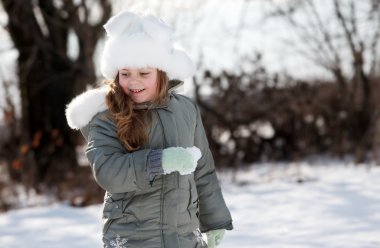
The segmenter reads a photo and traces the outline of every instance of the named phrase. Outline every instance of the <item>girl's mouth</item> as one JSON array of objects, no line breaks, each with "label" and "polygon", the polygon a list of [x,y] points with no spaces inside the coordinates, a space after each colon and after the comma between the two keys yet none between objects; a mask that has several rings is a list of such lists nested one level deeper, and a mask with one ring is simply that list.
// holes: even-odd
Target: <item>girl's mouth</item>
[{"label": "girl's mouth", "polygon": [[145,90],[143,89],[129,89],[130,92],[134,94],[137,94],[142,92],[143,91]]}]

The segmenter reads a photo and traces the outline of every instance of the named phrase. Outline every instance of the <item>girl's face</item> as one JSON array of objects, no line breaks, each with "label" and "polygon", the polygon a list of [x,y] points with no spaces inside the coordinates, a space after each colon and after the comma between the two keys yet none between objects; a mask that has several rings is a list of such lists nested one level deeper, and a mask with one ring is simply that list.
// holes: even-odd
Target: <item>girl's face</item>
[{"label": "girl's face", "polygon": [[119,83],[125,93],[136,103],[141,103],[151,101],[156,97],[158,80],[157,81],[158,74],[158,70],[155,68],[146,67],[148,68],[126,68],[119,70]]}]

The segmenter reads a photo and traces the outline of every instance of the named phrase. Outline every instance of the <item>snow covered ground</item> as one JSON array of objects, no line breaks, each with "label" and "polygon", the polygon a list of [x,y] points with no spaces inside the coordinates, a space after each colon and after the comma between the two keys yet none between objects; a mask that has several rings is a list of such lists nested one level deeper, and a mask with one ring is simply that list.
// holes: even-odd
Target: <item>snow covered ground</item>
[{"label": "snow covered ground", "polygon": [[[220,173],[225,198],[233,216],[235,229],[227,233],[220,248],[234,247],[303,248],[315,247],[322,248],[375,248],[380,247],[380,168],[367,165],[356,166],[335,161],[321,161],[315,164],[306,163],[277,165],[269,164],[252,167],[237,174],[237,183],[231,183],[231,173]],[[100,218],[101,206],[97,205],[81,209],[67,206],[63,204],[56,204],[51,206],[25,209],[13,211],[0,215],[0,247],[34,247],[38,248],[65,247],[75,248],[84,247],[101,247],[100,236],[101,223]]]}]

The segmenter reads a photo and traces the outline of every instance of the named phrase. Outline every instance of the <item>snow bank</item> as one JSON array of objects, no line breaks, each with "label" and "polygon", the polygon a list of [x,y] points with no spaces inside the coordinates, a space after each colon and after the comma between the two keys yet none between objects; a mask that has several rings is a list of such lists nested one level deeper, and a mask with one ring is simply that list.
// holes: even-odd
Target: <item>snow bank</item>
[{"label": "snow bank", "polygon": [[[283,248],[308,248],[312,247],[319,248],[323,247],[334,248],[342,247],[349,248],[372,248],[380,247],[380,184],[378,183],[380,175],[380,168],[376,167],[347,165],[312,165],[304,163],[278,165],[268,164],[252,167],[237,174],[238,183],[230,183],[231,173],[220,173],[224,195],[233,217],[235,230],[227,233],[220,248],[235,247],[243,248],[254,247]],[[101,206],[97,205],[81,209],[68,207],[62,204],[57,204],[50,207],[33,208],[13,211],[0,215],[0,247],[36,247],[40,248],[63,247],[68,248],[101,247],[101,240],[100,236],[101,228]]]}]

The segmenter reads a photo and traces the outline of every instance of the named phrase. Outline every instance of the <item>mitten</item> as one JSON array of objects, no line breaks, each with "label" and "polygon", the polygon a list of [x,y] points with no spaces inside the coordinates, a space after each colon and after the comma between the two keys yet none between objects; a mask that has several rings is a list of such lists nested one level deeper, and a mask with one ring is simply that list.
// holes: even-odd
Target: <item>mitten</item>
[{"label": "mitten", "polygon": [[214,248],[220,244],[223,238],[225,233],[225,229],[216,229],[218,230],[213,230],[206,232],[207,238],[207,242],[208,248]]},{"label": "mitten", "polygon": [[164,149],[153,150],[148,154],[147,172],[149,181],[152,183],[157,175],[167,174],[177,170],[181,175],[189,174],[192,173],[195,169],[197,165],[197,161],[200,159],[201,155],[200,149],[194,146],[190,148],[172,147]]},{"label": "mitten", "polygon": [[201,158],[201,151],[196,147],[194,146],[189,148],[177,147],[172,147],[164,149],[162,153],[162,167],[165,174],[168,174],[174,171],[178,171],[182,175],[191,174],[195,169],[197,165],[197,161]]}]

